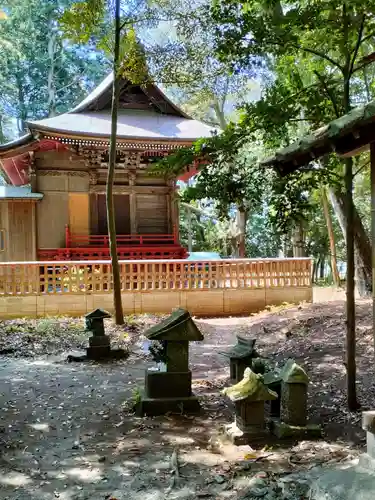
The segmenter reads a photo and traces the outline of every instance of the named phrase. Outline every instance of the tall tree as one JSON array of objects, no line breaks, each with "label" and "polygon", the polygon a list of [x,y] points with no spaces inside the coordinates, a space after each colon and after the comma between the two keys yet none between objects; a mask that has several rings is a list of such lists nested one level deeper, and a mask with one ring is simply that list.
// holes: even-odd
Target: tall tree
[{"label": "tall tree", "polygon": [[61,24],[67,35],[74,41],[78,43],[88,43],[92,38],[97,37],[99,46],[106,48],[108,55],[112,60],[113,85],[112,90],[111,133],[109,151],[109,158],[106,193],[107,217],[109,239],[113,281],[113,294],[116,324],[124,324],[124,319],[121,294],[121,279],[119,262],[117,252],[116,231],[113,192],[114,176],[116,164],[117,140],[117,123],[119,96],[120,89],[119,82],[120,77],[124,76],[132,82],[145,82],[147,78],[147,69],[143,52],[135,35],[133,26],[137,19],[136,9],[122,12],[120,0],[115,0],[113,8],[111,4],[105,0],[84,0],[86,1],[73,3],[70,9],[66,10],[61,20]]},{"label": "tall tree", "polygon": [[22,135],[25,131],[25,121],[49,116],[66,111],[82,99],[107,72],[109,66],[103,52],[94,51],[94,47],[89,45],[82,47],[64,42],[57,20],[62,10],[73,4],[72,0],[20,0],[16,2],[9,0],[3,0],[2,4],[8,13],[7,19],[2,21],[0,27],[0,48],[0,63],[2,69],[0,75],[0,115],[16,120],[18,134]]},{"label": "tall tree", "polygon": [[[352,89],[356,79],[373,60],[373,48],[369,43],[373,38],[375,31],[375,6],[373,2],[361,4],[354,0],[343,0],[338,2],[334,0],[299,2],[297,6],[293,1],[271,3],[260,1],[253,2],[221,1],[215,0],[211,13],[219,24],[217,31],[219,54],[235,67],[240,63],[246,63],[260,56],[265,57],[270,56],[276,60],[280,57],[287,56],[300,66],[308,63],[315,76],[315,84],[320,87],[336,117],[346,113],[351,109],[353,99]],[[352,159],[345,159],[345,191],[335,193],[346,205],[347,279],[347,338],[348,406],[354,410],[357,406],[355,386],[355,324],[354,301],[354,251],[353,240],[355,213],[352,196],[353,182]],[[328,121],[333,117],[328,112],[321,117],[324,121]],[[307,90],[302,84],[301,94]],[[363,58],[362,50],[366,51]]]}]

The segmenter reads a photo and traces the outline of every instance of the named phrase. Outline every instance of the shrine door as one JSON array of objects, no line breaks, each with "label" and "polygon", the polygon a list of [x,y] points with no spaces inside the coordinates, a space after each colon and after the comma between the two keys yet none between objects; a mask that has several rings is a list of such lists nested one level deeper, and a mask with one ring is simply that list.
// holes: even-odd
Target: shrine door
[{"label": "shrine door", "polygon": [[[115,216],[116,230],[117,235],[123,235],[130,234],[131,230],[130,219],[130,204],[129,195],[114,195]],[[98,234],[103,235],[107,235],[108,233],[107,219],[106,204],[106,198],[104,194],[99,194],[97,199],[98,201]]]}]

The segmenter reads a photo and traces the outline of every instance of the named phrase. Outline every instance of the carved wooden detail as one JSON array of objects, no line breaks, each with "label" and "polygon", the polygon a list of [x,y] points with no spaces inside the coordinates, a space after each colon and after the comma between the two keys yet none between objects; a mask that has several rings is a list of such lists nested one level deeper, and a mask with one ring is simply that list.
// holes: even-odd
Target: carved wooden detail
[{"label": "carved wooden detail", "polygon": [[96,186],[98,182],[98,173],[96,170],[92,169],[90,170],[89,171],[89,185],[92,186]]},{"label": "carved wooden detail", "polygon": [[89,173],[85,171],[62,170],[38,170],[38,176],[59,176],[80,177],[86,177],[90,174]]}]

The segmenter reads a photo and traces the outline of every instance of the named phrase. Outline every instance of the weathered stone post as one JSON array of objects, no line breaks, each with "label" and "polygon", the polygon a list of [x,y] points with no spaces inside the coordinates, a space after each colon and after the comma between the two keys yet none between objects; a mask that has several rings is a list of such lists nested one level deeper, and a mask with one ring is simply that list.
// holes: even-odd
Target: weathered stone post
[{"label": "weathered stone post", "polygon": [[241,381],[243,378],[246,367],[251,367],[253,358],[258,355],[255,350],[255,345],[256,339],[252,339],[244,337],[237,335],[237,344],[231,347],[226,351],[219,352],[224,356],[229,358],[230,362],[230,382],[234,384]]},{"label": "weathered stone post", "polygon": [[87,359],[97,360],[109,357],[110,355],[110,340],[109,336],[105,334],[104,325],[104,319],[112,317],[109,313],[101,309],[95,309],[95,310],[85,315],[85,322],[86,330],[90,331],[93,335],[89,339],[89,346],[87,349]]},{"label": "weathered stone post", "polygon": [[280,419],[281,407],[280,403],[281,397],[281,375],[279,370],[271,372],[267,372],[264,376],[264,382],[267,387],[278,395],[278,398],[270,401],[269,412],[269,416],[273,419]]},{"label": "weathered stone post", "polygon": [[154,360],[162,364],[163,369],[155,370],[147,370],[145,376],[145,392],[136,408],[138,414],[159,415],[172,411],[177,412],[197,412],[200,408],[198,398],[193,395],[191,387],[192,381],[192,374],[189,368],[189,342],[203,340],[203,336],[192,319],[189,312],[179,308],[171,314],[168,318],[150,329],[146,333],[147,338],[157,344],[150,346],[150,351],[153,355]]},{"label": "weathered stone post", "polygon": [[250,368],[246,368],[243,379],[238,383],[230,387],[223,390],[223,394],[227,395],[231,401],[235,402],[235,422],[230,425],[226,428],[226,433],[233,443],[237,445],[248,444],[262,438],[267,433],[264,414],[265,401],[278,398],[277,394],[270,390],[264,385],[262,375],[255,374]]},{"label": "weathered stone post", "polygon": [[104,319],[112,317],[109,313],[101,309],[95,309],[95,310],[85,315],[85,329],[93,334],[89,339],[89,346],[86,350],[86,356],[76,356],[72,355],[68,356],[68,361],[76,361],[93,360],[100,361],[98,360],[118,359],[127,358],[128,353],[123,350],[118,348],[114,349],[111,349],[110,341],[110,337],[105,334],[104,323]]},{"label": "weathered stone post", "polygon": [[321,433],[320,427],[315,425],[307,424],[307,391],[309,379],[303,368],[294,361],[290,358],[280,372],[281,384],[280,420],[276,419],[273,422],[273,429],[278,438],[289,437],[320,437]]}]

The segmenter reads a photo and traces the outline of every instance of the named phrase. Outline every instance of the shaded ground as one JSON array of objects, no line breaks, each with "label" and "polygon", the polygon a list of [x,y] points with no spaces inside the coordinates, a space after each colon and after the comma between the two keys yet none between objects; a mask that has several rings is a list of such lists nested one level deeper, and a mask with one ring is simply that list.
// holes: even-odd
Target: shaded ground
[{"label": "shaded ground", "polygon": [[[17,340],[17,351],[0,358],[0,499],[61,499],[66,500],[143,499],[248,498],[303,499],[307,493],[302,471],[316,465],[346,461],[356,456],[364,443],[364,434],[360,427],[360,413],[350,414],[345,409],[345,368],[343,364],[344,324],[344,303],[336,301],[325,304],[309,305],[267,312],[248,318],[207,319],[197,321],[205,336],[204,342],[193,345],[191,356],[195,392],[202,396],[204,412],[201,417],[189,418],[183,415],[170,415],[158,418],[136,418],[131,411],[136,389],[142,386],[144,369],[150,363],[142,348],[142,331],[158,319],[151,316],[135,318],[123,329],[111,331],[114,340],[132,352],[128,360],[109,364],[65,363],[66,348],[71,345],[75,348],[83,347],[87,339],[78,320],[70,323],[71,335],[66,333],[66,320],[48,320],[47,327],[35,323],[33,327],[15,322],[0,322],[0,348],[8,348]],[[304,365],[311,377],[309,392],[309,409],[312,420],[323,423],[324,440],[316,443],[287,443],[281,447],[271,441],[251,447],[235,447],[216,439],[223,425],[232,421],[232,412],[218,390],[226,384],[229,373],[227,361],[217,352],[233,343],[237,332],[257,337],[259,351],[279,363],[291,355]],[[359,396],[364,408],[375,407],[375,396],[372,365],[371,304],[365,301],[357,303]],[[176,449],[181,477],[176,479],[170,472]],[[34,357],[24,357],[32,351]],[[298,480],[292,478],[297,470]]]}]

